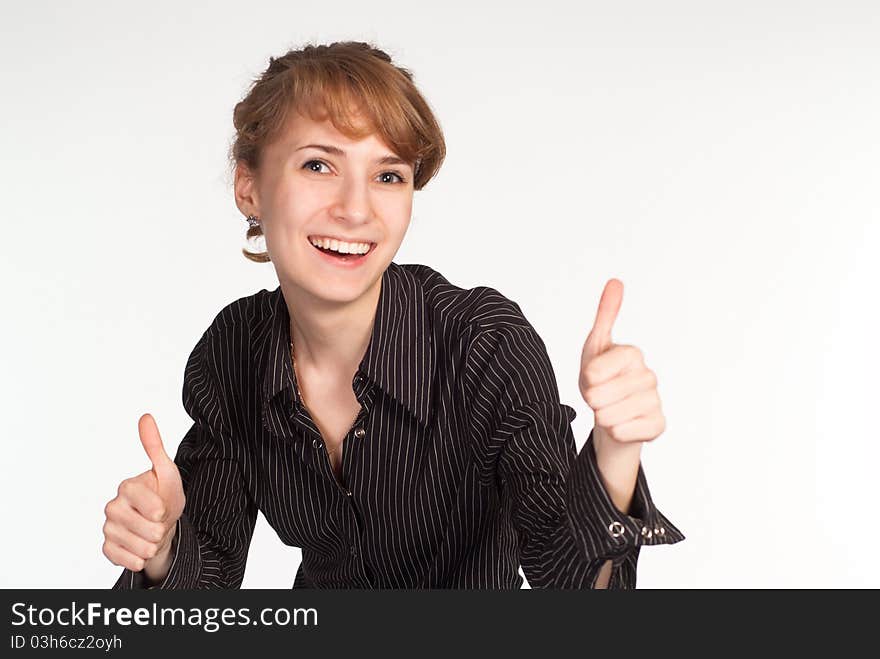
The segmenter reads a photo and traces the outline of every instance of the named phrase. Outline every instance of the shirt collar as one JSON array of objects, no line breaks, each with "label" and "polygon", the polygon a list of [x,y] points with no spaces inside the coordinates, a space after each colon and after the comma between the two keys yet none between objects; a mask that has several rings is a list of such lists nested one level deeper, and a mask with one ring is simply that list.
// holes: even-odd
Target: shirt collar
[{"label": "shirt collar", "polygon": [[[413,273],[392,261],[382,275],[381,287],[370,342],[357,371],[403,405],[424,427],[428,427],[434,363],[429,320],[423,290]],[[288,309],[279,285],[271,294],[269,331],[264,335],[269,344],[263,346],[261,363],[264,408],[286,388],[297,409],[303,405],[293,382],[293,371],[290,355],[290,325]]]}]

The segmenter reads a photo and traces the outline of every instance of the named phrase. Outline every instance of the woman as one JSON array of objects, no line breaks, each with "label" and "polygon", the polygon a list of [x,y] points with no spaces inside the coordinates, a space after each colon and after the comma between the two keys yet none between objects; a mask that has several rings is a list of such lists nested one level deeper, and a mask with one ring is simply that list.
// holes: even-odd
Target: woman
[{"label": "woman", "polygon": [[240,588],[258,509],[288,545],[301,547],[303,559],[293,587],[346,588],[520,588],[520,565],[532,587],[634,588],[640,546],[676,542],[685,537],[653,505],[639,459],[641,444],[661,434],[664,424],[653,372],[646,368],[637,347],[612,345],[609,332],[621,300],[621,283],[609,281],[582,357],[581,391],[596,413],[596,426],[578,455],[570,426],[576,411],[561,402],[544,343],[516,305],[489,286],[463,290],[426,265],[399,265],[392,261],[409,227],[414,190],[421,190],[440,168],[446,151],[440,127],[407,70],[394,65],[386,53],[362,42],[303,47],[274,59],[233,113],[237,134],[229,159],[235,167],[235,201],[250,223],[248,237],[265,236],[267,252],[246,257],[274,263],[280,287],[236,300],[220,311],[191,352],[185,371],[183,402],[194,422],[171,461],[150,414],[141,417],[138,431],[153,468],[124,482],[106,508],[104,555],[125,569],[114,588]]}]

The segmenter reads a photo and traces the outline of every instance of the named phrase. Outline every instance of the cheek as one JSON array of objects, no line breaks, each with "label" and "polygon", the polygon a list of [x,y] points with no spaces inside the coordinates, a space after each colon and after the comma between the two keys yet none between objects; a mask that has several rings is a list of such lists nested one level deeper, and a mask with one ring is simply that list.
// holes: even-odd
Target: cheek
[{"label": "cheek", "polygon": [[283,189],[277,189],[271,200],[271,215],[274,232],[280,237],[284,234],[295,234],[326,205],[312,190],[301,187],[297,189],[291,188]]},{"label": "cheek", "polygon": [[300,216],[307,215],[327,205],[326,192],[317,187],[301,184],[297,185],[293,180],[279,187],[275,196],[277,207],[289,216]]},{"label": "cheek", "polygon": [[396,200],[393,204],[389,204],[383,213],[386,222],[392,232],[400,238],[406,233],[411,219],[413,206],[412,195],[404,199]]}]

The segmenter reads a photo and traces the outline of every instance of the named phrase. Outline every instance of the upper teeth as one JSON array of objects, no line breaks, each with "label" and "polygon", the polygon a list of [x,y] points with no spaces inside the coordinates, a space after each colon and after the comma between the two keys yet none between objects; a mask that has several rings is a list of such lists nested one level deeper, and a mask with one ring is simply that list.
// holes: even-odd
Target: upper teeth
[{"label": "upper teeth", "polygon": [[309,240],[315,246],[343,253],[364,254],[370,250],[370,243],[350,243],[328,238],[314,238],[310,237]]}]

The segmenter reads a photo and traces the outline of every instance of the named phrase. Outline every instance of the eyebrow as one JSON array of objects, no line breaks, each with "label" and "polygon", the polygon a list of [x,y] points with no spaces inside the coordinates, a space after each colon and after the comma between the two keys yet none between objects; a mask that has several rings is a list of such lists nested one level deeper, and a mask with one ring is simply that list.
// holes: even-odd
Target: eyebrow
[{"label": "eyebrow", "polygon": [[[308,148],[315,148],[334,155],[345,157],[346,153],[341,149],[331,145],[313,144],[309,144],[300,147],[295,150],[296,151]],[[394,155],[387,155],[376,160],[376,164],[399,164],[408,166],[411,164]]]}]

